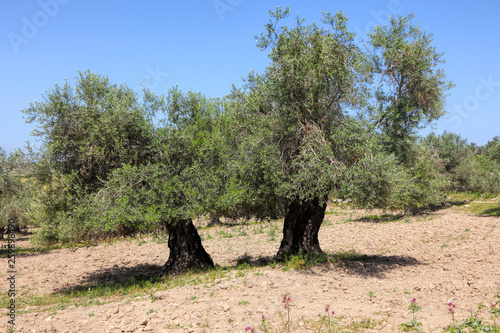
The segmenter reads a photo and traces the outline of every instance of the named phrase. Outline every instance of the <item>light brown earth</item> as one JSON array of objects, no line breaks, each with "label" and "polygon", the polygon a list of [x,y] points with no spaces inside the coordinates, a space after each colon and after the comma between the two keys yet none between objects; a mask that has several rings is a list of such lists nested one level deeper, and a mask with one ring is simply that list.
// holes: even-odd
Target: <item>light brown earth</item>
[{"label": "light brown earth", "polygon": [[[236,266],[236,259],[251,255],[252,267],[240,270],[233,268],[214,280],[156,291],[101,299],[102,305],[80,306],[70,305],[66,307],[25,305],[21,302],[31,295],[40,296],[61,293],[58,289],[71,288],[104,281],[116,283],[131,276],[150,274],[165,262],[168,256],[167,244],[149,238],[118,241],[111,244],[73,249],[61,249],[39,254],[17,254],[16,286],[19,300],[15,332],[244,332],[247,325],[260,332],[261,314],[265,315],[272,332],[284,331],[285,310],[281,301],[284,293],[289,293],[292,299],[291,318],[294,332],[317,332],[320,326],[318,314],[323,315],[326,303],[335,311],[335,317],[346,331],[401,332],[400,324],[412,320],[407,308],[414,297],[423,310],[416,314],[424,332],[441,332],[451,321],[448,302],[456,304],[456,319],[460,321],[470,315],[469,309],[475,310],[480,302],[486,306],[479,315],[489,319],[488,307],[493,301],[493,295],[500,292],[500,218],[467,215],[454,207],[423,215],[381,223],[357,220],[361,215],[382,213],[331,208],[320,231],[320,242],[324,251],[335,257],[336,261],[304,269],[289,269],[280,265],[257,266],[257,262],[269,260],[278,250],[282,226],[280,222],[253,225],[200,229],[204,245],[216,264],[225,267]],[[2,258],[0,276],[3,290],[7,290],[7,258]],[[6,333],[8,317],[1,316],[0,330]],[[29,246],[27,239],[16,241],[19,247]],[[369,329],[368,319],[377,325]]]}]

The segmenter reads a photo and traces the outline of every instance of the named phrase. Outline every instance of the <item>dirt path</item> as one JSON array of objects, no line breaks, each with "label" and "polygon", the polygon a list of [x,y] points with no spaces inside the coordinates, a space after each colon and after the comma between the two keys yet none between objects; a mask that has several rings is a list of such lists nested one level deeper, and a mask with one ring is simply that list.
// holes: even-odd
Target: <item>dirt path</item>
[{"label": "dirt path", "polygon": [[[137,295],[105,300],[105,304],[41,311],[41,307],[32,306],[24,309],[29,312],[17,314],[16,332],[244,332],[248,325],[258,329],[263,313],[274,331],[284,327],[280,316],[285,314],[281,301],[284,293],[290,293],[292,300],[291,316],[296,332],[310,332],[318,325],[318,314],[324,314],[325,304],[329,304],[342,325],[350,325],[352,331],[366,331],[399,332],[403,323],[412,320],[407,308],[414,297],[423,310],[416,315],[425,332],[440,332],[451,320],[447,303],[456,303],[456,318],[460,320],[469,315],[468,309],[475,309],[478,303],[489,305],[494,294],[500,292],[500,219],[495,217],[479,217],[462,214],[452,208],[423,216],[386,223],[347,221],[366,212],[342,211],[328,216],[320,232],[320,243],[325,252],[336,255],[342,259],[308,269],[299,270],[266,266],[239,271],[234,269],[212,282],[176,287],[149,295]],[[168,245],[149,240],[135,240],[74,250],[63,249],[35,255],[17,255],[17,289],[21,291],[18,297],[39,296],[96,281],[118,281],[134,275],[139,277],[162,265],[168,257]],[[281,224],[272,224],[213,228],[200,230],[206,249],[219,266],[234,266],[237,259],[247,254],[254,260],[272,257],[277,251],[281,234]],[[0,274],[3,290],[7,290],[6,274]],[[0,323],[0,330],[5,331],[8,323],[5,317]],[[7,267],[7,259],[2,258],[2,267]],[[20,240],[18,246],[28,246]],[[370,329],[370,322],[377,325]],[[487,317],[487,308],[482,315]]]}]

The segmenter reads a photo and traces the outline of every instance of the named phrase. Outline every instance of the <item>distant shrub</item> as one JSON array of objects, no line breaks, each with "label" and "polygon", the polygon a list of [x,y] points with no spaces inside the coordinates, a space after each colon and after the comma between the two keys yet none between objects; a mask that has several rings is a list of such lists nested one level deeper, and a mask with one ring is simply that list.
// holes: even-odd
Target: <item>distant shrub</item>
[{"label": "distant shrub", "polygon": [[412,186],[410,190],[408,202],[408,208],[412,208],[427,207],[431,205],[438,205],[444,202],[446,193],[449,188],[450,182],[449,176],[444,173],[444,164],[438,155],[434,153],[426,147],[418,145],[414,148],[414,157],[410,163],[409,170]]},{"label": "distant shrub", "polygon": [[461,138],[460,134],[445,132],[443,134],[437,135],[433,132],[421,140],[422,144],[437,153],[439,157],[443,162],[444,170],[449,173],[453,173],[459,164],[471,153],[472,149],[467,142],[467,139]]},{"label": "distant shrub", "polygon": [[470,155],[456,168],[456,177],[458,184],[460,190],[492,194],[496,194],[500,193],[500,165],[493,159],[489,156],[479,155],[474,156]]},{"label": "distant shrub", "polygon": [[32,197],[27,210],[27,216],[32,224],[39,227],[37,234],[30,240],[34,243],[45,245],[58,242],[62,240],[62,236],[59,230],[59,225],[66,220],[68,208],[70,204],[70,198],[67,187],[67,177],[60,175],[53,175],[50,179],[43,182],[35,182],[32,188]]},{"label": "distant shrub", "polygon": [[342,181],[337,194],[341,197],[352,200],[355,205],[370,208],[382,208],[411,211],[434,204],[438,204],[443,202],[449,181],[445,175],[440,172],[442,168],[441,160],[425,147],[415,145],[412,159],[408,161],[409,165],[402,165],[393,154],[379,153],[364,158],[349,170],[346,176],[342,177]]},{"label": "distant shrub", "polygon": [[16,228],[26,227],[29,221],[26,215],[26,210],[30,200],[29,193],[31,182],[29,178],[29,170],[30,161],[28,156],[22,151],[18,149],[8,153],[0,147],[0,229],[0,238],[8,224],[9,219],[14,219]]},{"label": "distant shrub", "polygon": [[[496,141],[493,145],[492,143],[491,146],[488,150],[488,154],[492,160],[493,160],[500,165],[500,141]],[[494,137],[497,138],[499,137]]]}]

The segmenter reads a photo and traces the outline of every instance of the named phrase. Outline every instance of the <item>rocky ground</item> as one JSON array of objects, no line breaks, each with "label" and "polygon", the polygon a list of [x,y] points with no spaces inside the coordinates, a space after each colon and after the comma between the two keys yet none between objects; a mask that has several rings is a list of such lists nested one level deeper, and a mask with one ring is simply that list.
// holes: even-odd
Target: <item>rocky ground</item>
[{"label": "rocky ground", "polygon": [[[37,304],[34,300],[48,298],[69,289],[91,288],[98,282],[119,283],[133,276],[139,278],[153,274],[168,258],[167,243],[150,238],[139,238],[90,247],[53,250],[45,253],[16,255],[18,302],[15,332],[245,332],[245,327],[252,326],[256,332],[261,331],[261,315],[265,317],[271,332],[284,331],[287,314],[282,303],[283,294],[289,293],[291,300],[290,314],[294,332],[318,331],[321,324],[319,314],[324,315],[326,303],[335,312],[334,317],[344,329],[352,332],[361,331],[401,332],[401,324],[413,320],[408,308],[414,298],[422,310],[415,314],[424,332],[439,332],[452,321],[448,303],[456,304],[455,317],[459,322],[475,311],[480,303],[486,305],[479,315],[489,319],[488,307],[493,301],[493,295],[500,292],[500,218],[468,215],[453,207],[419,216],[379,222],[358,217],[382,212],[357,211],[331,207],[320,232],[320,243],[324,251],[332,256],[329,262],[312,267],[301,269],[266,264],[278,250],[282,226],[280,222],[239,226],[224,226],[200,229],[204,245],[216,264],[222,267],[236,267],[238,258],[250,262],[250,268],[227,270],[212,280],[208,277],[209,273],[201,274],[201,281],[179,286],[98,299],[100,304],[71,303],[67,306]],[[7,290],[7,259],[2,257],[2,289]],[[31,247],[26,237],[17,241],[19,247]],[[0,329],[6,332],[8,317],[0,321]],[[30,305],[22,304],[31,298]]]}]

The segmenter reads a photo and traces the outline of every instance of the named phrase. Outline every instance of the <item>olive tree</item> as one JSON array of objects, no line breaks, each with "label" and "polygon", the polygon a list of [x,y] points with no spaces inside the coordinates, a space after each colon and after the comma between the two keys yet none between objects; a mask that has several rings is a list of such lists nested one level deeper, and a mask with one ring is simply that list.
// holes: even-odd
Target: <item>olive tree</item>
[{"label": "olive tree", "polygon": [[[429,35],[410,25],[411,17],[391,20],[389,27],[377,27],[371,35],[371,52],[361,50],[354,42],[354,34],[347,30],[347,18],[340,12],[334,15],[324,12],[322,22],[326,27],[314,24],[305,26],[299,17],[294,28],[279,25],[289,14],[289,9],[278,8],[272,15],[265,32],[258,39],[258,47],[268,52],[270,64],[262,75],[250,74],[244,87],[233,92],[234,98],[240,101],[240,106],[250,119],[261,118],[268,130],[266,138],[268,146],[275,147],[274,164],[267,169],[267,174],[259,183],[264,184],[275,183],[274,189],[261,195],[277,199],[277,211],[285,205],[283,235],[277,257],[298,254],[322,254],[317,236],[325,213],[329,194],[343,184],[349,171],[368,154],[370,145],[362,138],[370,138],[370,131],[381,129],[395,144],[399,134],[411,133],[424,122],[436,119],[443,113],[443,92],[448,86],[441,71],[434,68],[441,58],[430,45]],[[367,109],[370,117],[362,117],[371,121],[370,125],[354,116],[352,110],[362,111]],[[398,164],[395,160],[387,159],[381,163]]]},{"label": "olive tree", "polygon": [[241,189],[232,177],[230,160],[235,147],[231,146],[230,122],[223,113],[222,101],[215,99],[209,99],[198,93],[183,93],[174,87],[166,96],[147,95],[148,101],[157,106],[157,112],[164,112],[166,116],[155,132],[155,150],[157,154],[147,163],[140,165],[124,164],[112,172],[100,190],[92,194],[85,203],[79,207],[71,223],[72,233],[88,240],[112,235],[118,230],[138,230],[145,232],[164,229],[168,235],[169,258],[165,264],[164,273],[177,274],[193,268],[202,269],[215,266],[204,246],[192,220],[210,213],[223,214],[232,210],[241,193]]},{"label": "olive tree", "polygon": [[63,86],[58,85],[44,94],[42,100],[31,103],[23,112],[27,122],[37,124],[32,134],[41,140],[40,155],[35,172],[38,188],[34,196],[29,213],[35,223],[41,226],[41,230],[37,237],[39,241],[51,242],[68,240],[68,234],[61,229],[62,225],[67,225],[73,211],[88,195],[99,190],[113,170],[125,163],[133,165],[143,164],[154,155],[152,147],[154,128],[147,116],[147,108],[140,103],[135,92],[126,86],[113,84],[104,76],[85,71],[79,73],[72,85],[67,79]]},{"label": "olive tree", "polygon": [[[89,241],[162,229],[168,232],[170,253],[165,269],[167,273],[178,273],[190,268],[204,268],[213,266],[213,261],[203,248],[192,219],[202,215],[230,213],[245,194],[237,179],[232,176],[237,165],[230,162],[237,149],[235,137],[239,134],[232,126],[232,120],[224,115],[223,100],[208,99],[199,93],[183,93],[176,88],[170,90],[167,96],[158,96],[145,88],[142,104],[128,87],[111,84],[106,77],[83,71],[76,79],[74,87],[68,83],[47,93],[43,102],[34,102],[24,111],[29,121],[38,125],[34,134],[43,140],[43,157],[39,162],[37,172],[40,185],[40,190],[31,207],[32,218],[40,220],[41,228],[37,238],[41,241]],[[166,116],[158,125],[151,121],[162,113]]]}]

